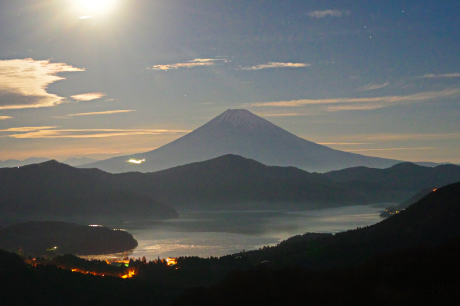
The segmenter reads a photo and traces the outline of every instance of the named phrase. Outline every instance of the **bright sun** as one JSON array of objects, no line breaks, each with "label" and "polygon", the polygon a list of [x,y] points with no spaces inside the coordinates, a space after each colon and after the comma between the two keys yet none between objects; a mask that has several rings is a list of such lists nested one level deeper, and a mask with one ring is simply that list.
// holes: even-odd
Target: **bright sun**
[{"label": "bright sun", "polygon": [[76,5],[81,12],[85,14],[98,15],[106,13],[113,9],[117,1],[118,0],[74,0]]}]

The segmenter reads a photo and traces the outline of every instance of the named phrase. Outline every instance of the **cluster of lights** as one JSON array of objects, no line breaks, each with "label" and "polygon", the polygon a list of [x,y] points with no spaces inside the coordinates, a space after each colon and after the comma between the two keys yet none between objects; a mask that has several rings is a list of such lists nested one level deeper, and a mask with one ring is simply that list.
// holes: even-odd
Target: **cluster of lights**
[{"label": "cluster of lights", "polygon": [[131,159],[126,162],[136,164],[140,164],[146,161],[144,160],[146,159],[139,160],[133,159]]}]

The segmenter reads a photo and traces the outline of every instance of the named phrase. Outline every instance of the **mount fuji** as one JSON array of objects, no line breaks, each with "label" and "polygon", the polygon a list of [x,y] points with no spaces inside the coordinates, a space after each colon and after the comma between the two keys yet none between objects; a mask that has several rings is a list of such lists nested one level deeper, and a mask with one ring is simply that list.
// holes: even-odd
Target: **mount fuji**
[{"label": "mount fuji", "polygon": [[[152,151],[126,156],[117,157],[80,166],[80,168],[96,168],[113,173],[130,172],[128,171],[152,172],[166,169],[185,164],[207,160],[227,154],[234,154],[253,159],[270,166],[292,166],[309,171],[324,172],[358,166],[365,166],[375,168],[388,168],[402,161],[365,156],[332,149],[328,147],[311,142],[297,136],[244,109],[229,109],[202,126],[178,139]],[[129,162],[130,160],[138,163]]]}]

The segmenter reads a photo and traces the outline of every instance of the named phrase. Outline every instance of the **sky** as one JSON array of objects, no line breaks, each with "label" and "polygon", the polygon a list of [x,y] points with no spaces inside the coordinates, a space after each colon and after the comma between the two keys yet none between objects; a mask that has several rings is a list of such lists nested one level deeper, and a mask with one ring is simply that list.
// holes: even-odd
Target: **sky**
[{"label": "sky", "polygon": [[249,0],[242,1],[218,0],[210,1],[188,0],[0,0],[0,160],[45,157],[60,160],[72,157],[106,158],[150,151],[186,134],[228,109],[244,108],[303,138],[340,150],[367,155],[404,160],[460,163],[460,1],[404,0],[371,1]]}]

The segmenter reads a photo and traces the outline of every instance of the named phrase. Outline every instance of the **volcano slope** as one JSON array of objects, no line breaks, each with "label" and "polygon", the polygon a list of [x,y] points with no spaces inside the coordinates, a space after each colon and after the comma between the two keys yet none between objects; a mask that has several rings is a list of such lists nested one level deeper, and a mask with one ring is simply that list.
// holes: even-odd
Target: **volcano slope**
[{"label": "volcano slope", "polygon": [[[194,131],[172,142],[152,151],[109,159],[80,166],[80,168],[96,168],[113,173],[127,172],[131,171],[150,172],[162,170],[186,164],[207,160],[228,154],[233,154],[256,160],[264,164],[272,166],[292,166],[309,171],[323,172],[357,166],[364,166],[378,168],[384,168],[389,167],[402,161],[365,156],[332,149],[301,138],[250,112],[244,109],[229,109]],[[138,164],[128,162],[131,160],[137,160]]]}]

